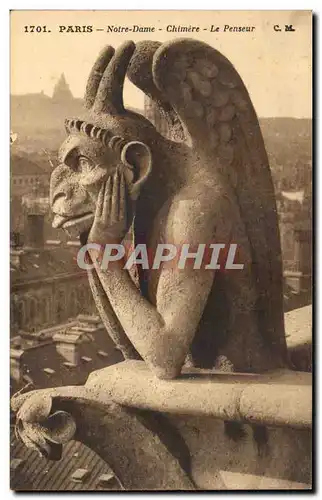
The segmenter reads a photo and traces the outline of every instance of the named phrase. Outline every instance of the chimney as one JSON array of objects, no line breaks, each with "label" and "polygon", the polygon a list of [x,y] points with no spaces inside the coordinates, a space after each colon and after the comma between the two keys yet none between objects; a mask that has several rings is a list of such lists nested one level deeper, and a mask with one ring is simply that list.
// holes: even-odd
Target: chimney
[{"label": "chimney", "polygon": [[294,261],[299,278],[298,287],[298,292],[303,291],[311,290],[312,268],[312,229],[309,221],[301,221],[303,222],[298,222],[294,229]]},{"label": "chimney", "polygon": [[44,214],[26,214],[25,225],[25,246],[33,248],[43,248],[44,244]]},{"label": "chimney", "polygon": [[15,346],[10,349],[10,376],[17,384],[21,384],[23,372],[22,367],[22,359],[24,352],[20,347],[19,345]]},{"label": "chimney", "polygon": [[60,332],[54,335],[53,339],[56,345],[56,349],[59,354],[64,358],[66,362],[72,365],[76,366],[80,363],[81,357],[81,345],[85,342],[89,342],[90,340],[83,331],[79,330],[74,331],[72,329]]},{"label": "chimney", "polygon": [[10,249],[10,264],[15,268],[19,270],[20,268],[21,270],[22,256],[24,254],[24,250]]},{"label": "chimney", "polygon": [[24,208],[24,220],[25,242],[25,246],[33,248],[39,249],[44,247],[44,225],[45,217],[48,212],[49,204],[48,196],[44,196],[44,187],[39,183],[32,188],[32,192],[22,197],[22,205]]},{"label": "chimney", "polygon": [[16,231],[12,231],[11,233],[10,231],[10,246],[13,248],[18,248],[22,246],[22,242],[21,233]]}]

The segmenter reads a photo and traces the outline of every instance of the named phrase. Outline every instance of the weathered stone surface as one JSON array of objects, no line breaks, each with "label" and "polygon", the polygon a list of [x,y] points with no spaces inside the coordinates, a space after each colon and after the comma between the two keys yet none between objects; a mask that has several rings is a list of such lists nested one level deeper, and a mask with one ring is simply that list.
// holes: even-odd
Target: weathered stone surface
[{"label": "weathered stone surface", "polygon": [[225,123],[221,123],[219,127],[220,141],[225,143],[230,141],[232,134],[232,130],[229,124]]},{"label": "weathered stone surface", "polygon": [[[72,438],[90,447],[107,462],[119,480],[124,489],[133,490],[194,490],[195,486],[179,462],[184,463],[184,455],[188,453],[183,444],[176,438],[177,449],[173,450],[162,437],[164,431],[153,415],[122,407],[107,399],[102,400],[99,394],[90,388],[72,386],[35,391],[13,398],[12,407],[17,413],[17,432],[27,446],[33,447],[52,460],[60,459],[62,445]],[[72,433],[64,432],[54,426],[53,417],[58,414],[65,414],[73,424]],[[24,420],[25,408],[31,400],[37,400],[37,407],[43,413],[42,400],[47,411],[46,418],[42,414],[39,422],[39,411],[33,412],[34,420],[30,420],[30,412],[28,412],[28,421]],[[51,402],[51,408],[47,407],[49,398]]]},{"label": "weathered stone surface", "polygon": [[228,91],[224,90],[217,90],[217,88],[214,89],[213,100],[214,106],[219,107],[225,106],[228,103],[229,99],[229,95]]},{"label": "weathered stone surface", "polygon": [[127,361],[92,373],[89,377],[86,387],[90,388],[102,398],[110,398],[117,403],[139,408],[178,414],[211,416],[226,420],[245,421],[251,423],[299,428],[310,428],[312,423],[312,389],[311,384],[312,378],[310,374],[285,370],[261,375],[224,373],[218,372],[185,370],[181,377],[173,381],[166,381],[158,380],[149,370],[143,362],[137,361]]},{"label": "weathered stone surface", "polygon": [[172,414],[171,422],[180,432],[190,449],[192,478],[199,489],[240,490],[287,489],[291,490],[304,489],[311,489],[312,480],[311,475],[311,451],[312,435],[309,429],[294,429],[286,427],[265,427],[265,439],[256,441],[255,437],[264,428],[247,425],[243,425],[240,439],[232,440],[225,432],[225,425],[223,421],[210,417],[184,415],[184,416]]},{"label": "weathered stone surface", "polygon": [[215,78],[218,74],[218,67],[213,63],[209,61],[201,60],[202,61],[197,61],[196,66],[196,67],[201,74],[210,79]]},{"label": "weathered stone surface", "polygon": [[235,107],[231,104],[229,104],[223,108],[220,113],[219,117],[219,121],[228,122],[232,120],[235,114]]},{"label": "weathered stone surface", "polygon": [[213,109],[207,110],[207,122],[209,126],[209,127],[213,127],[216,122],[217,122],[218,118],[219,112],[216,108],[211,108]]},{"label": "weathered stone surface", "polygon": [[304,307],[290,311],[285,314],[285,328],[288,348],[291,349],[296,346],[306,344],[312,344],[312,304]]},{"label": "weathered stone surface", "polygon": [[312,306],[310,305],[305,307],[287,312],[285,315],[285,322],[286,338],[288,347],[288,351],[291,362],[296,370],[307,371],[311,371],[312,369]]}]

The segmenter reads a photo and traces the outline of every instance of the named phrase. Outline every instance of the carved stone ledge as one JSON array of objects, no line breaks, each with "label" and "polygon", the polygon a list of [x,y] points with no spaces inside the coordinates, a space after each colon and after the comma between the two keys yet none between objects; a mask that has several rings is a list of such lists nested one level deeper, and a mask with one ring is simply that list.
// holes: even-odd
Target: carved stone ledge
[{"label": "carved stone ledge", "polygon": [[304,307],[287,312],[284,317],[285,319],[285,327],[288,350],[290,360],[296,370],[310,372],[312,368],[312,304]]},{"label": "carved stone ledge", "polygon": [[38,390],[12,397],[12,409],[17,414],[16,433],[28,447],[33,448],[51,460],[60,460],[62,452],[62,445],[70,439],[79,441],[91,448],[110,466],[123,488],[129,490],[195,490],[194,484],[181,465],[190,465],[181,460],[186,450],[180,450],[184,445],[177,439],[178,448],[175,452],[162,438],[162,428],[163,424],[154,419],[152,415],[121,406],[105,398],[100,402],[101,395],[96,393],[95,389],[78,386],[71,386],[52,389]]},{"label": "carved stone ledge", "polygon": [[[129,360],[92,373],[85,386],[74,386],[40,390],[14,396],[12,400],[12,409],[17,413],[17,432],[26,445],[35,448],[49,458],[56,460],[60,458],[63,444],[72,439],[80,441],[95,451],[111,468],[123,487],[128,490],[261,489],[310,489],[311,453],[311,374],[284,370],[263,375],[247,374],[232,374],[188,369],[178,379],[165,381],[157,379],[143,362]],[[238,442],[224,433],[228,420],[234,425],[243,422],[240,438]],[[300,459],[302,464],[299,472],[298,465]]]},{"label": "carved stone ledge", "polygon": [[267,425],[275,427],[284,426],[301,429],[310,428],[312,420],[312,374],[286,370],[263,374],[231,374],[199,370],[185,370],[179,379],[165,381],[157,379],[142,361],[129,360],[94,372],[89,377],[85,387],[94,391],[96,395],[101,401],[112,400],[120,405],[165,413],[201,416],[211,416],[219,419],[246,422],[253,424]]}]

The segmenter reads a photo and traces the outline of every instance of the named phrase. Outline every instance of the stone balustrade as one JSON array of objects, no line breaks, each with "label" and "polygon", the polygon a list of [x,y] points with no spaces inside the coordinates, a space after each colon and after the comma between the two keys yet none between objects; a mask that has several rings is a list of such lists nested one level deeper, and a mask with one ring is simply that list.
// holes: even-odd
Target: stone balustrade
[{"label": "stone balustrade", "polygon": [[[57,446],[61,447],[67,437],[80,441],[91,448],[107,462],[124,488],[130,490],[224,490],[231,489],[250,490],[311,489],[311,433],[312,401],[311,374],[285,370],[264,374],[226,374],[202,370],[185,370],[177,380],[164,381],[156,378],[141,361],[126,361],[91,373],[85,386],[72,386],[41,390],[19,395],[13,398],[13,410],[17,412],[19,433],[27,441],[35,438],[41,448],[45,437],[45,454],[57,460]],[[53,424],[57,411],[69,416],[69,427],[63,440],[52,443]],[[76,428],[75,435],[69,434],[71,428]],[[47,450],[54,445],[54,454]]]},{"label": "stone balustrade", "polygon": [[312,378],[310,373],[283,370],[266,374],[229,374],[207,370],[185,369],[180,377],[174,380],[159,380],[142,361],[129,360],[91,373],[85,387],[93,389],[101,401],[112,400],[121,405],[142,409],[173,414],[208,416],[225,420],[237,421],[274,426],[286,426],[296,428],[310,428],[312,419]]}]

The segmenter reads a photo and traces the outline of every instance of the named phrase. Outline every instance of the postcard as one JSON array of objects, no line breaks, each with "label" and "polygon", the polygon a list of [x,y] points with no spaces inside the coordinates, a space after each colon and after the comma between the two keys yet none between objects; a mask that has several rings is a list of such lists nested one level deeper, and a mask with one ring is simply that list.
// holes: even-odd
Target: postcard
[{"label": "postcard", "polygon": [[16,491],[250,491],[311,490],[314,486],[312,475],[312,11],[103,11],[15,10],[11,12],[10,167],[10,298],[11,488]]}]

